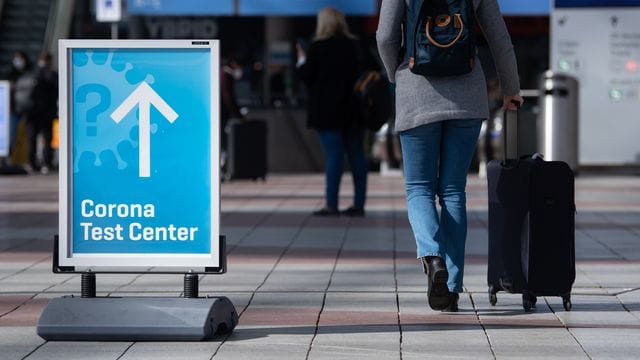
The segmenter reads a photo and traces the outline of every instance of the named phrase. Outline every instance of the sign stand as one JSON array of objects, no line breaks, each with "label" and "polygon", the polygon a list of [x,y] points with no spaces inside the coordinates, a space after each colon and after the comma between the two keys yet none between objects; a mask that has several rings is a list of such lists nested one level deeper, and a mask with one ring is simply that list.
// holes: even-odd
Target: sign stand
[{"label": "sign stand", "polygon": [[[184,296],[175,298],[165,297],[96,297],[96,273],[90,270],[81,273],[81,296],[66,296],[54,299],[47,304],[37,326],[37,334],[44,339],[50,341],[199,341],[212,339],[216,335],[230,333],[238,323],[238,315],[231,301],[226,297],[199,297],[198,274],[191,272],[184,274]],[[58,266],[56,256],[54,256],[54,272],[75,272]],[[221,244],[225,242],[224,236],[221,236]],[[58,235],[54,240],[57,248]]]},{"label": "sign stand", "polygon": [[[45,307],[37,326],[37,333],[46,340],[81,341],[194,341],[211,339],[214,335],[231,332],[238,323],[238,313],[227,297],[200,297],[198,286],[199,274],[222,274],[226,272],[225,237],[220,234],[219,113],[219,40],[59,40],[60,100],[60,185],[59,235],[54,238],[53,273],[81,274],[80,296],[67,296],[54,299]],[[182,297],[124,297],[96,296],[96,277],[98,273],[131,274],[184,274],[184,291]],[[120,2],[104,1],[105,8]]]}]

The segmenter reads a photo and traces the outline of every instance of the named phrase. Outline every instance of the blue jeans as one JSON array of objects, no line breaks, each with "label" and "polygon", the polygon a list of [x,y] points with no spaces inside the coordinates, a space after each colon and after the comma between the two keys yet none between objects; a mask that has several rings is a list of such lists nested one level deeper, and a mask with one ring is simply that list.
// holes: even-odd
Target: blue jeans
[{"label": "blue jeans", "polygon": [[344,154],[346,152],[352,173],[354,188],[354,197],[353,206],[357,208],[364,208],[366,196],[367,178],[367,162],[364,150],[364,129],[355,129],[351,130],[318,130],[320,139],[325,155],[325,186],[326,208],[338,209],[338,197],[344,163]]},{"label": "blue jeans", "polygon": [[[465,190],[467,175],[477,141],[482,121],[478,119],[466,119],[462,120],[446,120],[417,127],[400,133],[403,155],[409,220],[416,240],[418,257],[431,256],[438,256],[445,259],[449,274],[448,285],[450,291],[459,293],[463,291],[464,256],[467,231],[466,200]],[[436,194],[439,199],[441,214],[437,211],[435,201]]]}]

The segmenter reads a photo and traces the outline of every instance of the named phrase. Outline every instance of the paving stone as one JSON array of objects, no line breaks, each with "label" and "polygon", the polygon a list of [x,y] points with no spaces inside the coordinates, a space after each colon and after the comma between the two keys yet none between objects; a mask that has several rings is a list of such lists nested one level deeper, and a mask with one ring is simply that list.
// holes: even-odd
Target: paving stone
[{"label": "paving stone", "polygon": [[209,360],[215,352],[221,341],[221,337],[212,341],[202,342],[153,342],[135,343],[118,359],[127,360],[193,360]]},{"label": "paving stone", "polygon": [[93,359],[100,360],[115,360],[132,344],[125,342],[64,342],[48,342],[38,349],[26,359],[31,360],[56,360],[60,359],[79,360]]},{"label": "paving stone", "polygon": [[36,334],[35,329],[33,325],[25,326],[10,326],[0,325],[0,359],[12,360],[15,359],[22,359],[43,344],[45,341]]}]

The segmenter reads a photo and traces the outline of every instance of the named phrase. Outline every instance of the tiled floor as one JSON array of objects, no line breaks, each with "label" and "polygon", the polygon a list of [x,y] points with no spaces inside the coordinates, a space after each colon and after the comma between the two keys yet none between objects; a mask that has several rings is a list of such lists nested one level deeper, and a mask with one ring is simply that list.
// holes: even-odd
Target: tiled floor
[{"label": "tiled floor", "polygon": [[[310,217],[310,211],[322,205],[323,178],[319,175],[271,175],[266,182],[234,182],[222,184],[222,229],[228,240],[228,273],[222,276],[205,276],[200,281],[201,294],[227,295],[240,313],[240,324],[231,335],[200,343],[142,342],[45,342],[34,333],[40,313],[50,298],[79,293],[79,275],[51,274],[51,238],[57,231],[57,178],[53,176],[0,177],[0,359],[433,359],[452,358],[510,359],[516,358],[637,359],[640,353],[640,177],[582,176],[576,182],[578,214],[576,228],[577,277],[572,294],[573,310],[565,313],[560,298],[540,298],[535,312],[523,313],[520,295],[498,293],[498,306],[491,307],[486,293],[487,205],[485,181],[472,176],[468,179],[469,229],[465,275],[465,290],[460,299],[460,313],[446,314],[430,310],[425,303],[425,279],[415,258],[414,244],[406,216],[402,178],[371,175],[366,219]],[[182,291],[182,277],[178,275],[98,275],[98,292],[103,296],[179,296]],[[344,177],[342,206],[350,205],[350,178]]]}]

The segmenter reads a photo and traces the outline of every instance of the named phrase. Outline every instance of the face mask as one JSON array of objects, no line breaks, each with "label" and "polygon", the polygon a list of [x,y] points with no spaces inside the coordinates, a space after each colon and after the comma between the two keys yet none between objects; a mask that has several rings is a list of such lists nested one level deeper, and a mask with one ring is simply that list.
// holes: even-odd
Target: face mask
[{"label": "face mask", "polygon": [[17,57],[12,60],[12,62],[13,66],[17,69],[19,70],[23,70],[25,67],[25,61],[23,58]]},{"label": "face mask", "polygon": [[240,80],[243,76],[243,70],[241,69],[235,69],[232,71],[232,75],[235,80]]}]

